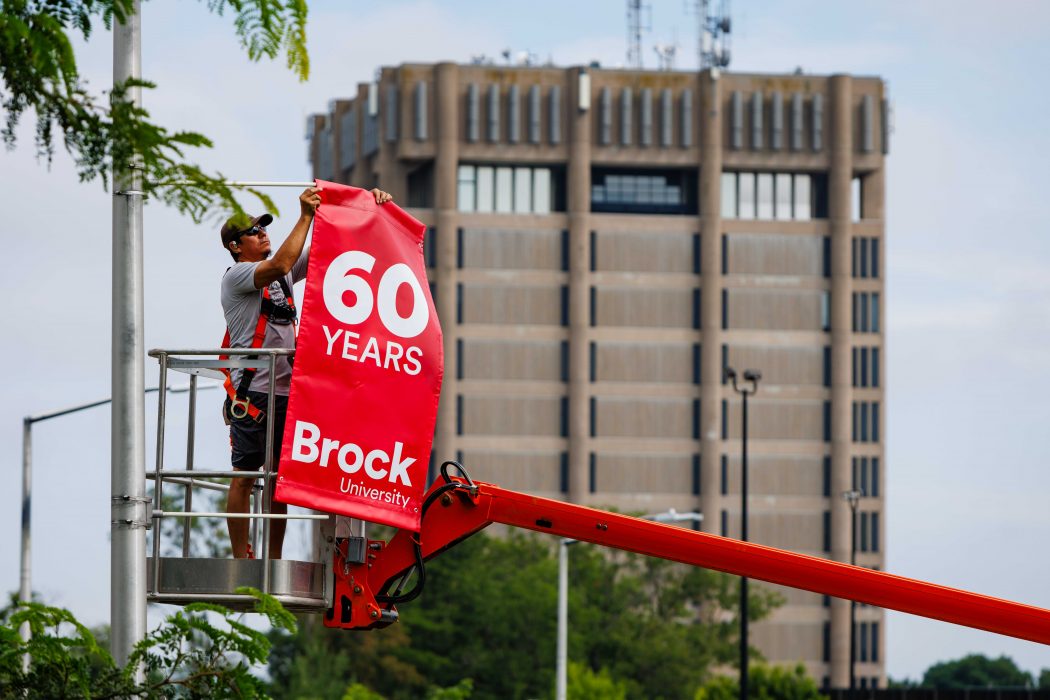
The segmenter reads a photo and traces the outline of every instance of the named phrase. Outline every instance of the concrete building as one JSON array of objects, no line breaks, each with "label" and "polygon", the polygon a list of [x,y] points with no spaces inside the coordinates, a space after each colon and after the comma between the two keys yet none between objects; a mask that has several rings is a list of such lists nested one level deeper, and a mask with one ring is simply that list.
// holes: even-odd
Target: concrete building
[{"label": "concrete building", "polygon": [[[759,369],[764,376],[751,410],[749,528],[752,541],[847,562],[851,556],[850,507],[841,494],[853,488],[865,491],[858,508],[857,564],[880,569],[884,561],[884,207],[887,112],[883,81],[868,77],[693,73],[440,63],[383,68],[377,83],[360,85],[355,97],[334,100],[308,123],[309,157],[316,177],[363,187],[382,186],[429,227],[425,254],[445,337],[446,371],[434,449],[441,460],[458,455],[476,477],[539,495],[629,511],[702,510],[704,530],[736,538],[740,533],[739,399],[723,379],[723,366]],[[752,631],[752,641],[773,662],[803,662],[818,683],[849,685],[849,602],[781,588],[787,603]],[[883,612],[857,607],[857,683],[885,686]]]}]

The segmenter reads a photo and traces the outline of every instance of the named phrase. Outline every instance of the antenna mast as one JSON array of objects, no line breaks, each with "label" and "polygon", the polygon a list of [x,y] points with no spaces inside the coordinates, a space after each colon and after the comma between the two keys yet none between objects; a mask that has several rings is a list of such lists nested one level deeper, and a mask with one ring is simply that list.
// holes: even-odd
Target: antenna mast
[{"label": "antenna mast", "polygon": [[716,71],[729,65],[731,56],[729,35],[731,28],[729,0],[696,0],[695,9],[698,16],[699,42],[698,47],[699,68],[701,71],[710,69]]},{"label": "antenna mast", "polygon": [[651,7],[643,4],[642,0],[627,0],[627,59],[626,63],[628,68],[643,69],[643,59],[641,46],[643,31],[647,31],[651,22],[651,13],[648,22],[643,19],[643,11],[651,11]]}]

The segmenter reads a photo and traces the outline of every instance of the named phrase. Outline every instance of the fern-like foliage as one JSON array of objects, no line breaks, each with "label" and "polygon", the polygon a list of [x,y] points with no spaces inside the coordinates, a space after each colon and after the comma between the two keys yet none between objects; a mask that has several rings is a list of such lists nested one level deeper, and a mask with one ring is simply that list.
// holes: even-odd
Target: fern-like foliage
[{"label": "fern-like foliage", "polygon": [[[35,603],[14,603],[0,612],[0,697],[36,699],[51,698],[268,698],[266,684],[252,672],[260,670],[268,659],[271,644],[265,633],[243,623],[241,615],[220,606],[201,603],[190,605],[167,618],[165,622],[138,643],[123,670],[117,666],[109,653],[98,644],[92,633],[65,610]],[[265,615],[272,628],[295,632],[294,617],[273,598],[253,589],[238,589],[257,598],[256,612]],[[28,623],[31,634],[28,641],[21,640],[19,627]],[[22,667],[27,654],[30,660],[28,671]]]},{"label": "fern-like foliage", "polygon": [[[200,132],[172,132],[151,120],[149,113],[129,100],[130,89],[154,89],[154,84],[136,79],[117,86],[107,95],[92,95],[80,77],[70,36],[78,34],[87,40],[98,21],[107,28],[126,19],[134,10],[134,0],[0,0],[0,131],[0,137],[9,150],[16,146],[18,125],[27,112],[35,115],[34,144],[38,158],[51,163],[58,140],[72,157],[81,181],[101,181],[104,187],[129,184],[109,182],[111,172],[140,171],[138,189],[200,222],[207,217],[220,219],[232,213],[245,213],[237,194],[250,194],[265,210],[276,212],[275,202],[257,190],[236,190],[224,184],[223,173],[206,173],[190,159],[195,149],[212,147],[212,142]],[[208,10],[221,14],[230,9],[234,17],[235,31],[251,60],[273,59],[285,52],[289,69],[304,81],[309,73],[306,33],[307,0],[207,0]]]},{"label": "fern-like foliage", "polygon": [[208,9],[221,15],[228,9],[233,12],[235,29],[244,49],[253,61],[264,57],[275,59],[284,51],[287,56],[287,66],[304,82],[309,76],[309,61],[306,43],[307,0],[207,0]]}]

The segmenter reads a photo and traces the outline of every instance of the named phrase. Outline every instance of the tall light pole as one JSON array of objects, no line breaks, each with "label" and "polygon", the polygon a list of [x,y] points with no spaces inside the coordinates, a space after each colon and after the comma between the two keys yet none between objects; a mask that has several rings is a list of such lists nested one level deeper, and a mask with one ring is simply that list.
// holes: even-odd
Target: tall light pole
[{"label": "tall light pole", "polygon": [[[111,651],[118,665],[124,666],[134,647],[146,635],[146,554],[147,500],[145,493],[145,373],[143,267],[143,179],[140,163],[113,162],[112,252],[112,318],[111,529],[110,593]],[[122,21],[118,18],[113,25],[113,82],[115,88],[123,88],[127,81],[141,79],[141,29],[140,0],[132,0]],[[127,87],[124,97],[132,106],[141,107],[141,87]]]},{"label": "tall light pole", "polygon": [[568,548],[579,541],[569,538],[564,538],[559,541],[558,594],[557,613],[556,668],[556,700],[566,700],[567,694],[567,638],[568,616]]},{"label": "tall light pole", "polygon": [[[32,426],[37,423],[112,403],[112,398],[105,398],[43,413],[24,417],[23,420],[21,542],[19,601],[25,603],[31,601],[32,592],[31,547],[32,543],[31,516],[32,492]],[[197,387],[192,376],[190,386],[168,387],[168,392],[175,393],[213,388],[219,385],[208,385]],[[20,629],[23,640],[28,641],[30,630],[27,622]],[[144,393],[151,393],[159,391],[158,386],[145,389]],[[23,663],[28,670],[29,660],[27,656]]]},{"label": "tall light pole", "polygon": [[[741,490],[741,541],[748,542],[748,396],[756,394],[761,376],[759,371],[748,369],[743,372],[744,385],[739,385],[737,371],[728,365],[725,369],[725,375],[732,383],[733,390],[742,396],[742,435]],[[748,577],[740,577],[740,662],[739,691],[741,700],[746,700],[748,693],[748,675],[749,657],[748,634]]]},{"label": "tall light pole", "polygon": [[[558,599],[557,612],[556,675],[556,691],[555,700],[566,700],[567,694],[567,640],[568,618],[568,547],[580,542],[571,538],[564,538],[559,541]],[[665,523],[691,521],[698,523],[702,521],[703,515],[698,512],[679,513],[673,508],[665,512],[641,516],[642,519]]]},{"label": "tall light pole", "polygon": [[[859,500],[863,495],[862,491],[854,489],[842,493],[843,498],[848,502],[851,510],[851,553],[850,564],[856,566],[856,552],[857,546],[856,537],[857,509]],[[856,625],[855,621],[856,601],[850,600],[850,629],[849,686],[851,693],[855,688],[855,661]]]}]

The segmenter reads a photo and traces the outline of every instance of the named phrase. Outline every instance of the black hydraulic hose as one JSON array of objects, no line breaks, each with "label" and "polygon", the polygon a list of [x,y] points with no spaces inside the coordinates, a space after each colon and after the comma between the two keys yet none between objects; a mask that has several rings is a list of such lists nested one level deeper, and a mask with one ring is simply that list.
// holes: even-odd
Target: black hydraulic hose
[{"label": "black hydraulic hose", "polygon": [[[422,593],[426,581],[425,564],[423,558],[421,544],[418,537],[413,541],[416,564],[405,573],[392,594],[376,596],[377,602],[394,605],[412,601]],[[460,489],[476,492],[477,488],[464,468],[460,463],[453,461],[445,461],[440,468],[441,477],[447,482],[432,492],[424,501],[421,511],[421,519],[425,516],[426,512],[435,501],[446,493]],[[408,593],[402,594],[401,590],[414,568],[419,574],[415,585]],[[448,472],[449,466],[454,466],[462,476],[466,483],[453,481]]]}]

